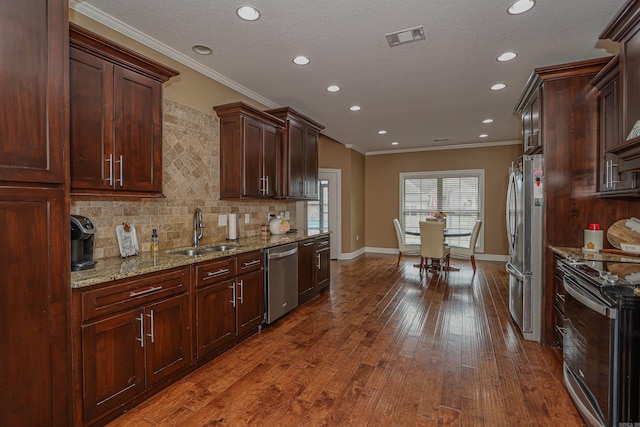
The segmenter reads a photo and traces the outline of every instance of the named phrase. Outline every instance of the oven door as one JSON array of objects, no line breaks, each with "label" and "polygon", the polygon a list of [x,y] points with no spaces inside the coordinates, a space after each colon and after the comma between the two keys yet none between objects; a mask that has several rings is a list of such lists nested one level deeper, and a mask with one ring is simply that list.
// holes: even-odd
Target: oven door
[{"label": "oven door", "polygon": [[584,418],[589,424],[606,426],[610,425],[615,402],[611,395],[613,376],[612,356],[616,311],[602,298],[589,291],[588,285],[584,286],[572,276],[565,274],[563,281],[565,289],[565,332],[563,342],[563,355],[565,366],[565,385]]}]

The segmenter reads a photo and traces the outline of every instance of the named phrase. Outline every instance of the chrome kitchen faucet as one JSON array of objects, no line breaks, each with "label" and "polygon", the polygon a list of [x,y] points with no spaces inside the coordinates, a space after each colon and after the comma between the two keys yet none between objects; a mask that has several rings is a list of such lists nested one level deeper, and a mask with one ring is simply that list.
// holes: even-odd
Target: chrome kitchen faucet
[{"label": "chrome kitchen faucet", "polygon": [[194,247],[199,247],[199,242],[202,238],[204,234],[204,227],[201,209],[197,208],[194,210],[193,225],[194,230],[193,239]]}]

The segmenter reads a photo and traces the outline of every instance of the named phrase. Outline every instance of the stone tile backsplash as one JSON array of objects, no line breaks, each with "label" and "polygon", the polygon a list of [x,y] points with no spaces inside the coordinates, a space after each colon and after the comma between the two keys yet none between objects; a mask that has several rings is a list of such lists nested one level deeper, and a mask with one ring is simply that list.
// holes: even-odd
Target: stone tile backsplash
[{"label": "stone tile backsplash", "polygon": [[[296,203],[283,201],[232,201],[219,199],[219,124],[217,116],[213,113],[207,114],[165,98],[163,124],[163,192],[166,198],[118,198],[91,196],[71,196],[71,213],[84,215],[92,220],[97,228],[94,253],[96,259],[120,255],[115,227],[125,221],[135,226],[141,252],[150,251],[151,234],[153,227],[157,229],[160,242],[160,250],[193,245],[193,212],[197,206],[202,210],[206,233],[200,243],[204,245],[226,239],[228,232],[227,226],[218,226],[218,215],[238,214],[238,229],[241,238],[260,235],[260,226],[265,223],[269,212],[290,212],[292,227],[304,228],[296,223]],[[245,214],[250,214],[250,223],[245,225]]]}]

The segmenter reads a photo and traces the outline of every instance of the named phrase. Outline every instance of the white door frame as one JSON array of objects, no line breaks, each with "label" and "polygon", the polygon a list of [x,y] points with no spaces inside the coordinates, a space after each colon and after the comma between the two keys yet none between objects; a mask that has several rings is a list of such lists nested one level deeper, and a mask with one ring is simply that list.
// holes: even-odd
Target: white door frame
[{"label": "white door frame", "polygon": [[341,221],[342,216],[341,201],[341,169],[318,168],[318,178],[328,180],[329,182],[329,231],[331,232],[330,245],[331,259],[342,259],[341,230],[342,226]]}]

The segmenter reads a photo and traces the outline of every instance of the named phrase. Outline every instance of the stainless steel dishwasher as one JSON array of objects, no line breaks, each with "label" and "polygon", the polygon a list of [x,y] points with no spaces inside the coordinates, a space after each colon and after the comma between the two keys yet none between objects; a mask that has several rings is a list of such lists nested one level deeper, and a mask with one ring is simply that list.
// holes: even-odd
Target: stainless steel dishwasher
[{"label": "stainless steel dishwasher", "polygon": [[270,324],[298,306],[298,265],[297,242],[270,248],[265,251],[265,297],[267,309],[266,323]]}]

